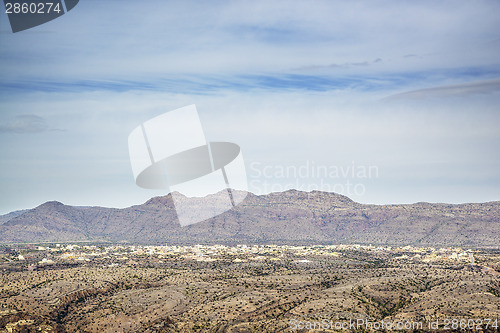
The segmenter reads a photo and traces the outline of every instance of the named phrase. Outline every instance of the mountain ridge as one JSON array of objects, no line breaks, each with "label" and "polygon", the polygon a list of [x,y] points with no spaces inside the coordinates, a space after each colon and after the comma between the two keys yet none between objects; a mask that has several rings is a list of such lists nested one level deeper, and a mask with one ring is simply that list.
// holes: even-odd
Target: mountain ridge
[{"label": "mountain ridge", "polygon": [[[49,201],[0,223],[0,243],[61,242],[89,241],[93,242],[172,243],[326,243],[367,243],[385,245],[453,246],[486,247],[499,247],[500,231],[500,202],[451,204],[441,203],[427,203],[380,205],[358,203],[347,197],[336,193],[316,191],[308,192],[290,190],[262,195],[249,194],[241,204],[222,214],[202,222],[185,227],[179,225],[171,195],[154,197],[141,204],[123,208],[71,206],[54,201]],[[203,203],[203,198],[197,198],[198,202]]]}]

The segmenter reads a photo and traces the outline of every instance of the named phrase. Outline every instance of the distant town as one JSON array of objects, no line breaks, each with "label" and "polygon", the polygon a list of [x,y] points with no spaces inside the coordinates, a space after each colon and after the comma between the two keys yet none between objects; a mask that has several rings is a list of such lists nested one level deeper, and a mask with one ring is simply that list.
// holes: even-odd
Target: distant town
[{"label": "distant town", "polygon": [[235,262],[245,262],[259,260],[270,260],[274,261],[290,259],[290,256],[309,258],[297,261],[302,262],[309,262],[325,256],[342,258],[347,252],[356,251],[374,254],[381,253],[388,254],[391,259],[403,261],[428,262],[442,262],[468,264],[474,265],[474,253],[482,251],[455,247],[440,248],[407,246],[402,247],[380,246],[354,244],[350,245],[315,245],[303,246],[281,245],[243,245],[229,246],[217,244],[184,246],[176,245],[153,246],[131,245],[110,245],[52,244],[50,245],[26,245],[5,249],[0,256],[0,260],[7,262],[29,262],[27,269],[31,270],[48,265],[60,263],[83,262],[106,263],[110,262],[114,265],[134,263],[136,259],[147,257],[158,263],[176,258],[180,258],[201,261],[231,260]]}]

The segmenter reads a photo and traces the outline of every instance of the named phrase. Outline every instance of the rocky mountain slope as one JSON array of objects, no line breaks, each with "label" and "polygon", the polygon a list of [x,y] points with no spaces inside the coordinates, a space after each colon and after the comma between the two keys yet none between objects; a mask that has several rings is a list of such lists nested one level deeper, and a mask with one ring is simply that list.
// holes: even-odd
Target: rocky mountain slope
[{"label": "rocky mountain slope", "polygon": [[[80,207],[68,206],[58,202],[48,202],[9,219],[4,216],[0,228],[0,243],[35,242],[66,242],[89,241],[128,242],[153,244],[158,243],[306,243],[364,243],[398,245],[443,246],[452,245],[474,247],[500,247],[500,202],[456,204],[440,204],[422,203],[399,205],[371,205],[359,204],[342,195],[317,191],[306,192],[290,191],[257,196],[250,193],[240,205],[220,215],[202,222],[182,228],[177,221],[175,209],[170,195],[152,198],[143,204],[121,209],[94,207]],[[198,199],[195,205],[203,205],[203,199]]]}]

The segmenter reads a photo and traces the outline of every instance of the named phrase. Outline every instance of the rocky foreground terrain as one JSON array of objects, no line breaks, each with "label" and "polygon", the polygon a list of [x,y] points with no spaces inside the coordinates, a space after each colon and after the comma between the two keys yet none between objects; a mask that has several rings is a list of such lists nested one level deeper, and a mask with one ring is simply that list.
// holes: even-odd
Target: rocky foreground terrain
[{"label": "rocky foreground terrain", "polygon": [[[206,247],[144,248],[120,246],[95,246],[3,248],[0,252],[0,332],[241,332],[295,332],[300,328],[299,332],[413,332],[498,332],[500,313],[500,255],[496,251],[454,249],[428,250],[420,248],[386,248],[346,246],[331,248],[322,246],[304,247],[269,246],[230,247]],[[429,323],[437,323],[437,329],[428,330]],[[474,265],[469,260],[469,253],[475,257]],[[373,325],[386,325],[384,330],[378,329]]]},{"label": "rocky foreground terrain", "polygon": [[[143,204],[123,209],[96,207],[75,207],[56,202],[47,202],[33,209],[0,217],[0,243],[100,241],[104,242],[161,243],[192,244],[210,242],[229,244],[247,243],[306,244],[332,244],[347,243],[434,246],[498,247],[500,236],[500,202],[456,204],[440,204],[422,203],[394,205],[373,205],[359,204],[344,196],[333,193],[317,192],[303,192],[293,190],[284,192],[258,196],[250,193],[240,205],[216,217],[185,227],[179,225],[171,196],[155,197]],[[194,210],[204,209],[203,198],[190,202]]]}]

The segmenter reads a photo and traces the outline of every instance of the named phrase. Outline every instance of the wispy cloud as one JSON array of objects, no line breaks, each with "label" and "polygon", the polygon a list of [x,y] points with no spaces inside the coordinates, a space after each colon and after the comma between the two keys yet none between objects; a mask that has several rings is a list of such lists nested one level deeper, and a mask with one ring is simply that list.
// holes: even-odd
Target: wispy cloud
[{"label": "wispy cloud", "polygon": [[435,87],[410,91],[389,96],[386,100],[415,99],[438,98],[442,97],[461,96],[496,93],[500,91],[500,77],[495,79],[478,81],[467,83]]},{"label": "wispy cloud", "polygon": [[349,62],[343,63],[337,64],[339,63],[334,63],[327,65],[316,65],[304,66],[292,69],[295,70],[316,70],[320,69],[337,68],[347,69],[353,67],[364,67],[382,62],[382,58],[377,58],[371,61]]},{"label": "wispy cloud", "polygon": [[17,133],[21,134],[26,133],[37,133],[49,131],[61,131],[61,129],[51,128],[47,122],[44,118],[36,115],[30,114],[25,115],[21,115],[17,116],[13,119],[0,124],[0,133]]},{"label": "wispy cloud", "polygon": [[[499,31],[500,24],[495,14],[500,8],[497,2],[470,2],[460,1],[453,6],[429,1],[396,3],[385,7],[385,1],[363,1],[355,5],[340,2],[318,1],[313,4],[299,2],[292,6],[282,1],[267,2],[263,1],[200,4],[192,1],[178,3],[154,1],[155,11],[148,10],[135,1],[98,2],[98,13],[95,6],[97,2],[90,1],[79,5],[69,16],[29,31],[59,30],[55,33],[45,35],[21,34],[2,35],[0,54],[2,61],[1,71],[3,80],[65,77],[98,80],[114,78],[136,80],[140,77],[171,74],[196,74],[207,75],[228,74],[283,73],[293,68],[305,70],[325,69],[366,71],[367,76],[382,71],[389,72],[429,70],[477,65],[478,61],[491,64],[498,63],[499,45],[493,43],[484,48],[484,42],[492,40],[492,31]],[[426,55],[425,59],[403,56],[410,54]],[[115,13],[112,22],[105,13]],[[21,74],[17,68],[26,69]]]},{"label": "wispy cloud", "polygon": [[[257,90],[280,91],[331,91],[355,88],[361,90],[371,90],[381,86],[382,79],[375,80],[371,78],[358,76],[344,77],[337,77],[326,75],[313,75],[284,73],[282,74],[242,74],[221,76],[197,75],[191,75],[173,76],[165,78],[156,78],[145,81],[123,80],[80,80],[72,81],[68,80],[60,81],[51,80],[13,81],[0,83],[0,87],[4,95],[10,92],[20,93],[25,92],[45,92],[49,93],[103,91],[121,92],[130,91],[168,91],[169,93],[210,94],[231,91],[252,91]],[[384,88],[393,80],[389,77],[385,82]],[[402,82],[397,78],[398,84]]]},{"label": "wispy cloud", "polygon": [[[390,93],[405,88],[411,91],[392,96],[390,98],[398,96],[411,97],[436,95],[441,94],[467,94],[492,91],[498,88],[498,79],[491,79],[492,76],[500,75],[500,71],[495,67],[487,66],[483,67],[441,69],[441,70],[370,74],[371,73],[345,73],[336,75],[327,73],[315,74],[287,72],[254,74],[244,73],[236,73],[231,75],[201,74],[174,74],[168,75],[160,73],[152,75],[148,78],[136,77],[129,79],[118,77],[114,79],[93,80],[62,78],[40,78],[32,80],[24,79],[12,80],[0,82],[0,95],[7,96],[12,94],[37,92],[52,93],[76,93],[98,91],[123,92],[130,91],[150,91],[174,93],[203,95],[230,92],[256,91],[260,90],[273,91],[340,91],[344,90],[375,91]],[[412,87],[432,84],[437,85],[443,81],[468,81],[482,79],[476,82],[416,90],[410,90]],[[367,67],[364,62],[344,64],[345,66]],[[380,61],[376,59],[369,64]]]}]

